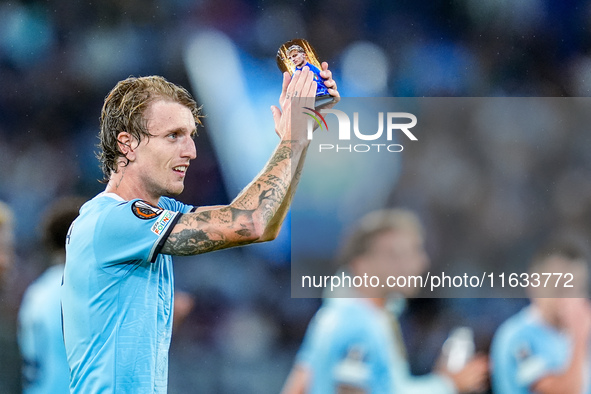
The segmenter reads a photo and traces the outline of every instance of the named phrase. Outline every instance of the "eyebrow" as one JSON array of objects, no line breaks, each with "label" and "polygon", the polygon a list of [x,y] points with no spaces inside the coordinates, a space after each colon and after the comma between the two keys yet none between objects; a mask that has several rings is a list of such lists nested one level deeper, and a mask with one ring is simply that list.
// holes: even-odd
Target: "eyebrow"
[{"label": "eyebrow", "polygon": [[[164,131],[164,135],[168,135],[172,133],[180,133],[182,134],[186,132],[186,129],[185,129],[181,127],[180,128],[176,128]],[[190,136],[193,137],[197,134],[197,129],[195,128],[193,128],[189,133]]]}]

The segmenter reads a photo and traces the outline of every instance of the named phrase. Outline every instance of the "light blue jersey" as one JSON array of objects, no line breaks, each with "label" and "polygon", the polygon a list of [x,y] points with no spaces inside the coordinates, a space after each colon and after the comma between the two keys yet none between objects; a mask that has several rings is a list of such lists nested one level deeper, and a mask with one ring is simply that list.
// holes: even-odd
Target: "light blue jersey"
[{"label": "light blue jersey", "polygon": [[395,334],[397,323],[390,314],[374,305],[369,299],[351,298],[326,299],[309,326],[302,346],[297,357],[296,363],[308,369],[312,373],[308,393],[315,394],[334,393],[339,385],[362,389],[369,393],[383,394],[402,393],[424,393],[441,394],[456,393],[453,384],[445,377],[433,374],[419,377],[412,376],[405,355],[404,346]]},{"label": "light blue jersey", "polygon": [[141,200],[125,201],[115,194],[102,193],[82,206],[79,217],[73,223],[65,245],[67,254],[62,291],[63,324],[65,344],[71,371],[70,388],[73,393],[163,393],[167,391],[168,353],[172,329],[173,307],[173,273],[171,256],[158,254],[181,213],[189,212],[192,207],[162,196],[158,209]]},{"label": "light blue jersey", "polygon": [[69,393],[69,371],[62,333],[60,301],[60,289],[63,275],[64,265],[60,264],[49,268],[36,280],[29,286],[23,298],[19,312],[18,340],[23,362],[23,393],[28,394],[38,393],[43,394],[50,393],[54,394]]},{"label": "light blue jersey", "polygon": [[[554,373],[561,373],[568,365],[571,355],[572,343],[567,335],[544,322],[534,307],[528,306],[502,324],[494,335],[491,351],[493,387],[495,393],[525,394],[532,393],[530,386],[546,375]],[[585,393],[591,393],[587,381]]]}]

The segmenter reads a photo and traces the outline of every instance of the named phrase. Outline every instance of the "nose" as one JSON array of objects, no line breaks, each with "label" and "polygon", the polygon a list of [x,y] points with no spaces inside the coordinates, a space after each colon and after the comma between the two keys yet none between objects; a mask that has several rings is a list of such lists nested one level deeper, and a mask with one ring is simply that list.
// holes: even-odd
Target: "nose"
[{"label": "nose", "polygon": [[183,153],[183,157],[185,157],[191,160],[196,158],[196,147],[195,142],[192,138],[188,138],[187,142],[184,147]]}]

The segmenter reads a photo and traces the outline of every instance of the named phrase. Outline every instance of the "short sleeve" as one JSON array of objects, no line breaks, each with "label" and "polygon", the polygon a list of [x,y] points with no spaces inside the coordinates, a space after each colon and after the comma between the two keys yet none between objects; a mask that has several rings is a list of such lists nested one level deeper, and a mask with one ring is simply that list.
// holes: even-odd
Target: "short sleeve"
[{"label": "short sleeve", "polygon": [[[516,358],[516,379],[518,384],[522,387],[528,387],[547,374],[551,371],[551,355],[547,354],[543,351],[543,347],[532,346],[531,341],[521,340],[516,346],[513,356]],[[537,347],[538,349],[534,354],[533,349]]]},{"label": "short sleeve", "polygon": [[158,205],[162,208],[170,210],[176,212],[187,213],[192,212],[197,208],[193,206],[185,204],[174,199],[166,197],[161,197]]},{"label": "short sleeve", "polygon": [[512,350],[516,365],[516,380],[520,387],[524,388],[529,387],[541,378],[549,374],[560,372],[565,366],[571,354],[565,349],[570,349],[570,344],[567,338],[558,333],[549,334],[546,330],[540,331],[526,330],[523,336],[517,337]]},{"label": "short sleeve", "polygon": [[338,327],[338,316],[332,311],[327,308],[321,308],[311,321],[305,336],[301,347],[296,357],[296,362],[310,366],[319,362],[318,358],[330,353],[335,353],[331,346],[334,346],[334,341],[330,339],[333,338],[336,327]]},{"label": "short sleeve", "polygon": [[154,262],[163,245],[179,217],[181,216],[181,212],[154,206],[142,200],[133,200],[109,206],[102,212],[96,230],[94,248],[98,262],[105,267],[111,266],[132,261],[143,261]]},{"label": "short sleeve", "polygon": [[310,393],[319,393],[335,392],[337,386],[342,385],[360,388],[374,392],[388,392],[391,386],[390,355],[390,344],[382,326],[380,318],[372,309],[358,301],[347,299],[332,299],[325,302],[310,324],[303,343],[295,362],[313,371]]}]

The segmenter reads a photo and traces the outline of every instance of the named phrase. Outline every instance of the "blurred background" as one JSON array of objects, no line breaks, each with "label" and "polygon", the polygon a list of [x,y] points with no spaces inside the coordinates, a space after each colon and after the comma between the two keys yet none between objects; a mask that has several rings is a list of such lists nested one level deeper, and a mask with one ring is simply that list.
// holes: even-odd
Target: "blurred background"
[{"label": "blurred background", "polygon": [[[590,96],[591,83],[591,2],[583,0],[523,0],[391,1],[335,0],[314,1],[214,0],[111,0],[99,2],[74,2],[63,0],[0,1],[0,200],[7,202],[16,214],[16,257],[1,289],[2,338],[11,339],[22,292],[49,264],[39,242],[38,226],[43,209],[60,196],[75,194],[89,198],[103,190],[102,176],[95,156],[101,103],[116,82],[129,76],[159,74],[190,89],[207,115],[196,142],[198,155],[189,172],[181,201],[197,205],[227,204],[259,171],[277,142],[269,106],[277,103],[282,79],[275,63],[275,53],[282,43],[296,37],[307,39],[332,70],[343,97],[409,96]],[[534,246],[555,227],[572,227],[588,238],[591,228],[591,157],[587,153],[591,133],[583,128],[571,133],[557,125],[550,129],[536,126],[519,133],[502,132],[482,135],[464,129],[461,135],[471,143],[459,145],[449,135],[430,136],[419,158],[401,166],[388,179],[391,188],[379,204],[415,208],[426,223],[431,258],[438,264],[452,266],[483,258],[524,265]],[[283,384],[309,321],[321,302],[317,299],[291,299],[289,221],[279,240],[271,244],[175,260],[176,285],[194,299],[193,309],[174,333],[170,356],[169,393],[277,393]],[[478,349],[486,350],[495,327],[527,302],[514,299],[423,299],[411,301],[402,321],[414,373],[429,371],[451,327],[464,323],[475,328]],[[18,355],[0,351],[0,363],[7,392],[20,392]],[[468,179],[473,181],[467,190],[457,190]],[[535,120],[544,110],[523,115]]]}]

